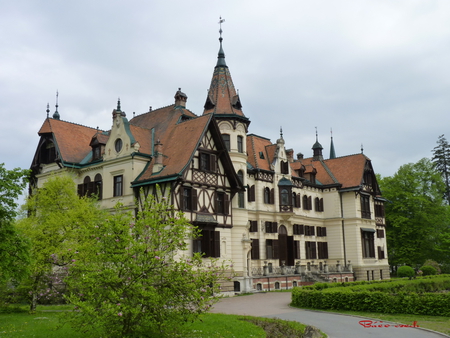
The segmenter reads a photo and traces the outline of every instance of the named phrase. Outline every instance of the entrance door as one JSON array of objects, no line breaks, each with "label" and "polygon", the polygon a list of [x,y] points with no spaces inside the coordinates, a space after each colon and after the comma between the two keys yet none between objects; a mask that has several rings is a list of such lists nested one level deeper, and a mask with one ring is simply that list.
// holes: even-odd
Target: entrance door
[{"label": "entrance door", "polygon": [[282,266],[283,262],[287,265],[288,265],[288,257],[287,244],[288,246],[287,240],[288,242],[287,230],[285,226],[284,225],[280,225],[278,232],[278,236],[279,256],[279,266]]}]

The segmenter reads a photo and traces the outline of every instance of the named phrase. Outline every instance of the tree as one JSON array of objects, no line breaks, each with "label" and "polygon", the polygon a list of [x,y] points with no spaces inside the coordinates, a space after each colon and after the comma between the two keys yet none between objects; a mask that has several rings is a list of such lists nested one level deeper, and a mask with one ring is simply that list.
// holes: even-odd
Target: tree
[{"label": "tree", "polygon": [[34,312],[39,299],[46,298],[60,293],[63,285],[63,278],[67,272],[68,266],[77,255],[77,248],[84,240],[85,229],[92,226],[104,219],[105,212],[99,209],[97,203],[94,199],[77,196],[76,186],[72,178],[68,175],[51,177],[42,187],[33,192],[26,202],[24,208],[28,216],[20,220],[18,225],[31,241],[31,254],[30,275],[24,286],[30,296],[30,311]]},{"label": "tree", "polygon": [[433,149],[433,155],[432,160],[435,167],[441,174],[444,180],[446,186],[445,195],[446,201],[450,206],[450,145],[447,141],[444,135],[440,135],[437,142],[438,145]]},{"label": "tree", "polygon": [[434,167],[429,159],[424,158],[416,163],[412,163],[401,166],[394,176],[382,178],[379,183],[384,197],[388,200],[386,204],[387,240],[390,264],[394,266],[406,264],[412,266],[422,265],[426,259],[433,259],[439,262],[447,261],[449,257],[449,247],[445,244],[449,237],[449,221],[450,217],[449,208],[444,202],[443,198],[445,189],[445,185],[440,174]]},{"label": "tree", "polygon": [[2,162],[0,165],[0,284],[12,279],[18,281],[25,277],[28,272],[27,270],[29,258],[29,247],[27,239],[18,232],[14,224],[14,220],[17,215],[17,200],[21,194],[27,183],[29,171],[18,168],[11,170],[7,170]]},{"label": "tree", "polygon": [[90,229],[88,239],[80,252],[80,258],[71,264],[68,285],[70,293],[67,297],[68,301],[76,306],[70,318],[72,326],[81,331],[111,337],[147,337],[171,336],[187,321],[194,320],[201,313],[206,312],[217,299],[216,293],[220,290],[218,281],[226,277],[228,267],[216,264],[214,260],[204,262],[200,255],[187,256],[182,253],[188,249],[188,239],[198,235],[197,229],[188,222],[181,212],[176,212],[166,199],[149,196],[136,217],[118,207],[117,211],[104,222]]}]

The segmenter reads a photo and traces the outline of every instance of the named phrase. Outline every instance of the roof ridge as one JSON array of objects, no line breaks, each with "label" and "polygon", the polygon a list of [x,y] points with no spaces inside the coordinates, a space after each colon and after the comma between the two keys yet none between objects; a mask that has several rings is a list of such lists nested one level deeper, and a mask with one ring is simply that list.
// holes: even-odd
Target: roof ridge
[{"label": "roof ridge", "polygon": [[339,183],[339,182],[331,171],[328,167],[323,160],[319,160],[320,162],[323,166],[326,172],[328,173],[335,183]]},{"label": "roof ridge", "polygon": [[252,151],[254,157],[255,163],[256,168],[259,169],[258,161],[257,160],[255,148],[254,141],[254,135],[250,134],[252,135],[248,135],[251,137]]},{"label": "roof ridge", "polygon": [[52,120],[56,121],[63,122],[71,124],[80,126],[91,129],[96,130],[103,132],[108,132],[108,130],[104,130],[88,126],[77,123],[64,120],[51,118],[49,116],[48,120]]},{"label": "roof ridge", "polygon": [[151,111],[145,112],[138,115],[133,116],[133,118],[132,119],[148,114],[155,112],[159,110],[167,108],[171,106],[175,106],[175,104],[171,104],[169,105],[163,106],[156,109],[152,109]]}]

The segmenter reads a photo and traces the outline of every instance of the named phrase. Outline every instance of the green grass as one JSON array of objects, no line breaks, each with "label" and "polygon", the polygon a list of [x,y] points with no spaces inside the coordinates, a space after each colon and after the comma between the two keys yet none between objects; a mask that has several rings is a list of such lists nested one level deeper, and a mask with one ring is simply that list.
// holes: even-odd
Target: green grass
[{"label": "green grass", "polygon": [[[244,337],[265,338],[263,337],[281,338],[298,337],[303,332],[305,325],[295,322],[291,322],[273,319],[244,316],[217,314],[205,314],[200,316],[200,320],[193,323],[186,324],[184,328],[186,330],[178,337],[189,338],[239,338]],[[79,333],[72,329],[67,324],[60,329],[60,317],[64,316],[64,312],[71,310],[74,306],[66,305],[54,305],[52,306],[38,306],[36,314],[29,314],[25,311],[26,307],[21,307],[22,312],[0,313],[0,338],[6,337],[11,338],[21,337],[46,338],[73,338],[86,337],[85,334]]]}]

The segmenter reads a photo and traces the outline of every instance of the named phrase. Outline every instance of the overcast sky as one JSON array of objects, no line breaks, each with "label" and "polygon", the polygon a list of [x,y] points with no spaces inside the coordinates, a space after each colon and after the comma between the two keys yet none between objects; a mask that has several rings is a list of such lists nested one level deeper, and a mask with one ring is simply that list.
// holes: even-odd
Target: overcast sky
[{"label": "overcast sky", "polygon": [[359,153],[363,144],[364,152],[372,161],[375,171],[383,176],[393,175],[401,165],[430,157],[439,135],[444,134],[450,140],[450,1],[378,0],[308,0],[255,0],[143,1],[86,0],[70,1],[0,0],[0,108],[2,120],[0,124],[0,160],[9,169],[16,167],[29,168],[39,139],[37,133],[46,117],[46,105],[50,103],[51,116],[55,109],[55,94],[59,91],[59,112],[63,120],[108,130],[111,126],[111,114],[120,96],[122,107],[128,117],[174,103],[173,97],[179,86],[188,96],[187,107],[198,115],[202,114],[219,47],[219,16],[223,16],[223,47],[234,84],[239,91],[244,113],[251,121],[249,132],[270,138],[275,143],[282,126],[286,147],[311,157],[317,127],[324,154],[328,159],[331,127],[337,156]]}]

